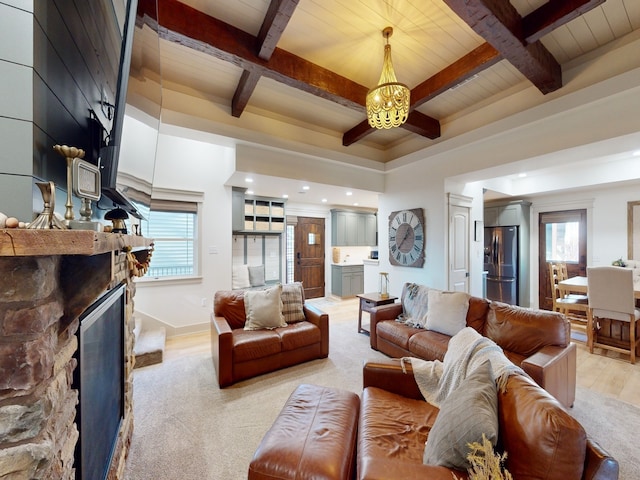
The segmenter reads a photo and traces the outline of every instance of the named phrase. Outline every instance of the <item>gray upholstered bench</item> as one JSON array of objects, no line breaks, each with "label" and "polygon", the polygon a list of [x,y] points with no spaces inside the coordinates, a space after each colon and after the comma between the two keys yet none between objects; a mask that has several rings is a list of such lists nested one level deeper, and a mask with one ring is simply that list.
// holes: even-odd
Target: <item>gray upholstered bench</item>
[{"label": "gray upholstered bench", "polygon": [[359,395],[349,391],[312,385],[302,384],[292,393],[277,418],[260,443],[249,466],[248,480],[292,480],[313,478],[315,480],[349,480],[353,477],[355,466],[355,452],[360,402]]}]

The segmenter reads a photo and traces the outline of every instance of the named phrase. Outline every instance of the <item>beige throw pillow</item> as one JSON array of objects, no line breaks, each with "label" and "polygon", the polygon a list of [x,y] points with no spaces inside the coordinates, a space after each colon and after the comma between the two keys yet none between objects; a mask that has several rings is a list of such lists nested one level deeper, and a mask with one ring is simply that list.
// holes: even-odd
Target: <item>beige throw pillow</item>
[{"label": "beige throw pillow", "polygon": [[249,288],[251,285],[249,277],[248,265],[234,265],[232,268],[232,289],[238,289]]},{"label": "beige throw pillow", "polygon": [[247,330],[272,329],[287,326],[282,313],[282,303],[281,299],[282,285],[278,285],[264,290],[246,291],[244,297],[245,311],[247,320],[243,329]]},{"label": "beige throw pillow", "polygon": [[428,293],[428,300],[429,308],[425,326],[426,329],[452,336],[456,334],[466,326],[466,318],[469,306],[469,295],[463,292],[449,292],[430,289]]}]

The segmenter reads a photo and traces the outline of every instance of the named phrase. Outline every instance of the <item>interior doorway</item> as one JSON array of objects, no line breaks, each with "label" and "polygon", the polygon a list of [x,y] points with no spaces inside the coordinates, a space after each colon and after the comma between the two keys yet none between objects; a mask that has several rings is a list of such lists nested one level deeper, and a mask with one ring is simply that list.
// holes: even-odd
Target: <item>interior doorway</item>
[{"label": "interior doorway", "polygon": [[572,210],[549,212],[543,212],[539,214],[539,308],[549,310],[553,308],[551,281],[549,273],[548,262],[564,262],[567,266],[568,277],[579,276],[586,276],[587,240],[587,209],[578,210]]},{"label": "interior doorway", "polygon": [[287,280],[299,281],[303,283],[305,298],[316,298],[325,296],[325,222],[324,218],[305,217],[297,217],[297,221],[287,225]]}]

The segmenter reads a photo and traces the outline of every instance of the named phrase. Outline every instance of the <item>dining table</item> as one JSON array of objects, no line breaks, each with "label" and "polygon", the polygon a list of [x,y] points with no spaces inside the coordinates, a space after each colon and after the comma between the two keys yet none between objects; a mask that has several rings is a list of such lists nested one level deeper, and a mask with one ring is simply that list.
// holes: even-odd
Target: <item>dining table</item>
[{"label": "dining table", "polygon": [[[571,293],[588,294],[588,285],[586,276],[575,276],[558,282],[558,286],[560,297],[562,298]],[[634,282],[634,297],[636,300],[640,299],[640,282]]]}]

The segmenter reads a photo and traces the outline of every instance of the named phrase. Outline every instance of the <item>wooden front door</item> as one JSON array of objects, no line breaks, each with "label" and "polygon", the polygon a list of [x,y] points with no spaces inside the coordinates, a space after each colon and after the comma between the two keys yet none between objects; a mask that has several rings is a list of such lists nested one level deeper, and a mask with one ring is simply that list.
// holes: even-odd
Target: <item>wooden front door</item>
[{"label": "wooden front door", "polygon": [[296,226],[294,232],[294,241],[295,247],[294,252],[294,281],[302,281],[304,290],[305,298],[316,298],[325,296],[325,218],[298,217]]},{"label": "wooden front door", "polygon": [[579,276],[586,276],[587,238],[586,209],[539,213],[539,308],[543,309],[552,310],[553,306],[551,283],[548,264],[550,261],[566,263],[568,277]]}]

